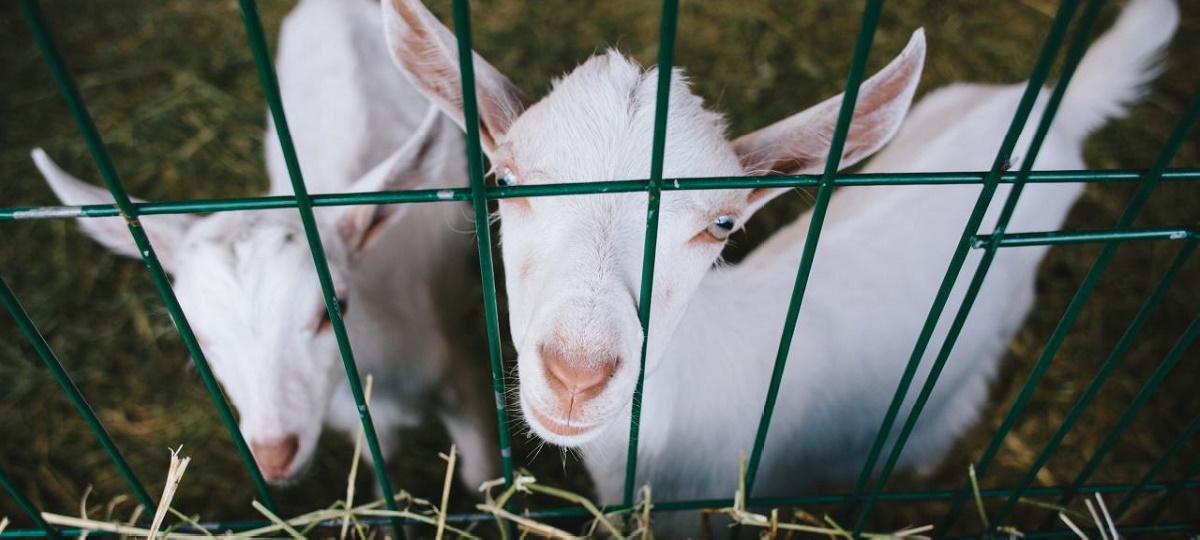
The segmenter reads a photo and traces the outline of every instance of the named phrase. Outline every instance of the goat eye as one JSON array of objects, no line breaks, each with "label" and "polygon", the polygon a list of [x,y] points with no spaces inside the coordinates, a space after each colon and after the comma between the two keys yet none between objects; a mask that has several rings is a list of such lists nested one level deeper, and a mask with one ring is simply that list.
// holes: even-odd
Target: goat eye
[{"label": "goat eye", "polygon": [[714,238],[722,242],[727,239],[735,227],[735,221],[733,217],[728,215],[720,215],[706,228],[706,232]]},{"label": "goat eye", "polygon": [[497,183],[499,186],[508,187],[513,186],[517,184],[517,178],[514,172],[508,168],[503,168],[497,178]]},{"label": "goat eye", "polygon": [[[317,329],[318,333],[327,331],[332,329],[332,321],[327,310],[322,307],[321,312],[321,318]],[[339,312],[344,316],[348,306],[348,302],[342,297],[338,297],[336,300]]]}]

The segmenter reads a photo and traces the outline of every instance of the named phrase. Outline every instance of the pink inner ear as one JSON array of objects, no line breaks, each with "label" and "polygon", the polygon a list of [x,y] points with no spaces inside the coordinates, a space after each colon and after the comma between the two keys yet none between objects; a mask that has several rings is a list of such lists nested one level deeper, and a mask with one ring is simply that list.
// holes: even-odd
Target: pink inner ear
[{"label": "pink inner ear", "polygon": [[[839,95],[783,120],[737,139],[733,145],[747,174],[800,174],[821,172],[828,154],[844,96]],[[898,128],[910,104],[923,66],[925,48],[924,33],[917,30],[905,50],[885,68],[862,84],[838,169],[850,166],[868,156],[886,143]]]},{"label": "pink inner ear", "polygon": [[[897,71],[886,78],[878,76],[874,77],[864,83],[863,90],[855,107],[855,113],[843,152],[844,160],[852,162],[841,166],[846,166],[862,159],[886,143],[902,121],[909,107],[916,80],[919,76],[923,64],[919,61],[899,64]],[[831,138],[835,126],[831,124],[829,133]]]},{"label": "pink inner ear", "polygon": [[382,230],[387,221],[386,219],[376,219],[369,227],[366,232],[362,235],[357,244],[356,250],[362,250],[378,232]]},{"label": "pink inner ear", "polygon": [[[755,175],[801,174],[812,172],[825,160],[833,124],[836,120],[836,110],[838,98],[834,98],[759,130],[740,137],[732,143],[746,174]],[[751,201],[761,195],[751,194]],[[831,110],[834,116],[829,119]]]},{"label": "pink inner ear", "polygon": [[[461,127],[465,127],[462,92],[456,39],[452,33],[443,25],[421,4],[412,0],[391,0],[385,6],[385,23],[394,58],[407,74],[411,82],[442,109]],[[523,93],[502,74],[477,54],[473,53],[472,60],[475,73],[480,122],[480,137],[485,151],[490,153],[497,141],[529,103]],[[387,16],[386,12],[395,13],[394,17]]]},{"label": "pink inner ear", "polygon": [[419,10],[424,10],[423,6],[415,6],[404,0],[392,0],[390,12],[399,17],[400,21],[385,19],[388,24],[388,34],[393,50],[393,56],[413,82],[428,97],[439,102],[445,112],[461,125],[463,121],[461,87],[454,51],[445,49],[449,44],[445,43],[438,34],[438,28],[431,25],[440,23],[425,20]]},{"label": "pink inner ear", "polygon": [[356,252],[360,251],[368,245],[376,235],[389,225],[393,223],[396,212],[402,210],[396,205],[372,205],[374,206],[355,207],[343,216],[338,230],[345,242]]}]

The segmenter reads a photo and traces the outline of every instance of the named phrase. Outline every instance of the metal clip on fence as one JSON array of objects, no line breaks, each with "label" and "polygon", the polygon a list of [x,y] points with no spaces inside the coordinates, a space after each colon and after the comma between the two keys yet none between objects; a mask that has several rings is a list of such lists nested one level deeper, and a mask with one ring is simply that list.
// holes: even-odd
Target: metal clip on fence
[{"label": "metal clip on fence", "polygon": [[35,0],[21,0],[20,7],[49,66],[82,135],[85,139],[107,186],[112,194],[150,273],[156,288],[163,300],[229,433],[253,480],[264,505],[274,511],[274,505],[263,478],[237,426],[230,408],[219,388],[209,366],[172,289],[168,278],[156,255],[138,218],[138,208],[132,202],[114,166],[103,141],[52,38],[48,27]]}]

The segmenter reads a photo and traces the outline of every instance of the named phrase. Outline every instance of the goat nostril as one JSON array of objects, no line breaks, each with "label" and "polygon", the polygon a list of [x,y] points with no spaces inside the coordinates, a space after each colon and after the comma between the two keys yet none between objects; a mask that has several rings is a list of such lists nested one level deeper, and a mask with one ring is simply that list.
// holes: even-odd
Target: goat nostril
[{"label": "goat nostril", "polygon": [[250,442],[251,451],[267,479],[275,480],[285,478],[290,467],[298,451],[299,445],[299,437],[295,434],[291,434],[277,439],[262,441],[254,441]]},{"label": "goat nostril", "polygon": [[547,380],[557,392],[570,395],[583,394],[584,399],[592,397],[601,390],[614,375],[620,364],[620,357],[597,358],[566,354],[561,349],[543,344],[539,348],[543,363]]},{"label": "goat nostril", "polygon": [[285,460],[290,464],[295,457],[297,453],[299,445],[299,439],[297,434],[289,434],[284,440],[284,452],[286,456]]}]

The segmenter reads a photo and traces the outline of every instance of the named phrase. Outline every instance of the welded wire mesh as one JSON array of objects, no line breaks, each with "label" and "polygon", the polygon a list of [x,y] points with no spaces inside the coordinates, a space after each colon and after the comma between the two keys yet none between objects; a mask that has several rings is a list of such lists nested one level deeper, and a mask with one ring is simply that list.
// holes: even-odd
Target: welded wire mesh
[{"label": "welded wire mesh", "polygon": [[[135,203],[129,195],[35,0],[19,0],[20,8],[116,204],[78,207],[0,207],[0,222],[123,216],[159,293],[265,506],[273,509],[272,496],[255,462],[138,218],[148,215],[294,208],[300,215],[340,352],[383,492],[392,491],[314,218],[314,207],[365,204],[470,201],[476,226],[488,346],[505,483],[514,479],[506,390],[515,384],[504,373],[488,203],[502,198],[647,192],[647,224],[639,312],[644,332],[655,332],[649,327],[659,200],[663,191],[724,188],[817,187],[812,216],[754,446],[749,456],[746,490],[751,506],[776,506],[838,503],[853,517],[853,534],[861,533],[879,502],[946,501],[943,527],[950,527],[969,502],[973,490],[886,491],[888,480],[951,351],[996,253],[1002,248],[1096,242],[1103,247],[1031,371],[1027,382],[974,467],[978,475],[984,475],[1119,246],[1127,242],[1170,241],[1181,246],[1165,273],[1160,276],[1123,336],[1020,481],[1008,488],[978,490],[979,497],[1004,501],[993,523],[992,533],[1023,497],[1058,495],[1059,505],[1090,493],[1122,494],[1114,512],[1126,513],[1143,492],[1165,493],[1143,523],[1123,529],[1129,532],[1194,530],[1200,523],[1155,524],[1153,520],[1179,493],[1200,488],[1196,461],[1182,478],[1158,478],[1166,462],[1182,450],[1200,426],[1195,419],[1134,484],[1088,483],[1090,477],[1150,396],[1187,354],[1200,328],[1194,318],[1073,482],[1057,487],[1034,487],[1035,478],[1118,364],[1195,251],[1198,230],[1194,222],[1161,227],[1133,227],[1135,219],[1159,183],[1200,181],[1200,169],[1168,169],[1200,113],[1200,97],[1194,97],[1147,171],[1034,172],[1030,169],[1075,66],[1085,51],[1104,1],[1089,0],[1072,36],[1070,30],[1082,0],[1065,0],[1057,11],[1023,97],[990,170],[978,173],[838,174],[838,160],[884,6],[883,0],[867,0],[845,86],[845,95],[825,171],[822,175],[743,178],[663,178],[670,70],[660,71],[651,172],[649,179],[515,187],[487,186],[480,142],[471,51],[470,14],[466,0],[455,0],[453,13],[460,54],[468,146],[469,188],[309,196],[293,148],[263,27],[254,0],[239,0],[242,18],[263,91],[279,135],[295,195],[246,198]],[[839,186],[973,184],[982,188],[909,361],[857,482],[848,493],[810,495],[783,499],[754,498],[753,488],[796,326],[831,195]],[[1141,182],[1118,222],[1102,230],[1006,233],[1006,225],[1027,183],[1098,183]],[[140,504],[152,515],[155,503],[8,285],[0,279],[0,298],[38,355],[81,414]],[[49,526],[4,470],[18,465],[0,461],[0,483],[28,515],[35,528],[7,530],[1,536],[22,537],[79,533]],[[611,510],[629,509],[634,503],[642,383],[640,377],[633,404],[624,504]],[[672,65],[679,1],[663,1],[658,64]],[[960,305],[949,305],[950,293],[972,248],[984,253]],[[1042,118],[1030,118],[1035,100],[1065,45],[1066,51],[1057,85]],[[1020,171],[1007,170],[1019,135],[1029,121],[1037,122],[1037,134]],[[983,215],[1001,184],[1012,184],[998,223],[989,234],[981,234]],[[656,510],[666,511],[726,506],[727,500],[657,501]],[[939,343],[931,338],[943,313],[955,313],[949,334]],[[546,509],[529,512],[540,519],[582,514],[579,509]],[[915,379],[929,346],[938,351],[925,381]],[[455,521],[492,519],[483,513],[452,516]],[[1041,535],[1062,535],[1048,520]],[[907,412],[901,406],[913,391],[918,398]],[[219,523],[220,529],[252,526]]]}]

